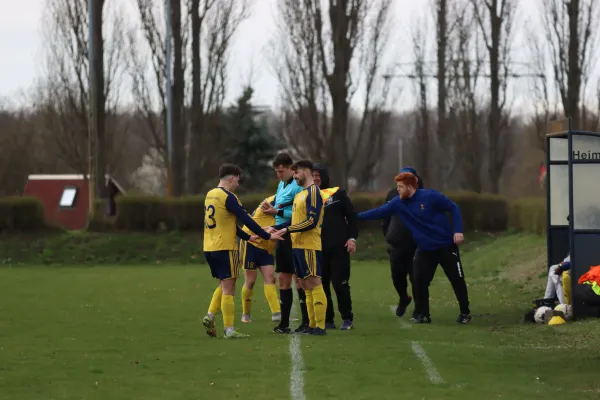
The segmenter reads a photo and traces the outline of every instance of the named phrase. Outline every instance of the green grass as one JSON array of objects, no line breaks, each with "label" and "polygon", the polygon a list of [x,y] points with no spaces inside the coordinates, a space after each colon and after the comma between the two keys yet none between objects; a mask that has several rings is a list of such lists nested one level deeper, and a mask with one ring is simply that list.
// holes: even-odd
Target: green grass
[{"label": "green grass", "polygon": [[[270,333],[272,326],[261,285],[256,286],[252,325],[243,325],[239,320],[241,308],[236,297],[236,323],[239,329],[252,335],[248,340],[211,339],[204,334],[200,322],[215,286],[205,265],[171,266],[71,268],[17,267],[0,269],[0,391],[2,399],[229,399],[236,398],[275,399],[290,398],[290,337]],[[546,399],[554,394],[563,399],[597,399],[599,395],[597,346],[600,339],[599,321],[576,322],[556,327],[522,324],[522,317],[531,299],[543,294],[544,239],[528,235],[511,235],[478,240],[464,247],[463,258],[474,318],[470,326],[455,325],[458,309],[444,273],[439,269],[432,287],[432,324],[414,326],[392,314],[389,307],[396,302],[386,262],[354,262],[351,281],[357,329],[350,332],[330,331],[327,337],[301,337],[304,366],[304,389],[307,399],[493,399]],[[412,350],[413,341],[422,346],[444,383],[431,384],[426,369]],[[221,318],[216,323],[221,333]]]},{"label": "green grass", "polygon": [[[31,234],[16,233],[9,235],[0,235],[0,265],[11,266],[29,266],[33,265],[64,266],[135,265],[190,265],[204,264],[205,260],[202,251],[202,234],[198,232],[123,233],[73,232],[62,232],[49,234],[29,233]],[[380,229],[367,229],[361,231],[359,239],[360,252],[354,258],[359,261],[370,260],[382,260],[387,259],[386,246]],[[483,234],[476,234],[478,238]]]}]

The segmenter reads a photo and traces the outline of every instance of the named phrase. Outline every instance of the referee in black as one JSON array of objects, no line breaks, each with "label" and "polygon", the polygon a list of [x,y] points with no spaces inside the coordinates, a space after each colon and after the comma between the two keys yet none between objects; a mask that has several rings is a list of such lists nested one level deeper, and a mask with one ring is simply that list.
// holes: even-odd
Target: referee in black
[{"label": "referee in black", "polygon": [[357,219],[353,205],[345,190],[338,187],[331,188],[327,167],[315,163],[313,171],[313,178],[315,183],[321,190],[325,199],[324,212],[321,235],[322,245],[322,282],[327,297],[326,324],[326,329],[335,329],[333,304],[330,287],[332,283],[337,298],[338,310],[342,319],[341,330],[349,330],[353,328],[353,318],[351,294],[349,282],[350,276],[350,255],[356,251],[356,240],[358,236]]},{"label": "referee in black", "polygon": [[[413,262],[417,246],[414,240],[411,232],[399,216],[393,215],[391,218],[385,218],[382,222],[383,233],[388,245],[388,251],[391,270],[392,281],[399,298],[398,304],[396,308],[396,315],[401,318],[405,313],[413,298],[408,293],[408,278],[413,286]],[[399,173],[409,172],[416,176],[418,180],[418,188],[423,189],[423,181],[414,168],[410,166],[404,166]],[[398,196],[397,188],[393,187],[388,193],[386,197],[386,203]]]}]

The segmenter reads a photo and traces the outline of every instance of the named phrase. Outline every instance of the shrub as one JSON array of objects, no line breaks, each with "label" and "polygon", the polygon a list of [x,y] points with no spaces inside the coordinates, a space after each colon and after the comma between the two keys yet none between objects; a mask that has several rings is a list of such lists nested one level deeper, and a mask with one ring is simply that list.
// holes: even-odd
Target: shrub
[{"label": "shrub", "polygon": [[[145,231],[154,231],[158,229],[199,231],[203,230],[204,212],[204,196],[190,196],[173,199],[166,199],[158,197],[134,195],[136,196],[120,196],[117,200],[117,216],[115,222],[116,228],[122,230]],[[466,192],[455,192],[447,195],[460,206],[464,222],[465,230],[497,231],[506,229],[508,216],[508,204],[504,197],[495,195]],[[385,194],[379,193],[352,193],[351,199],[357,212],[362,212],[382,205],[385,201]],[[240,196],[240,200],[248,213],[252,213],[264,199],[272,195],[272,193],[255,193]],[[380,227],[380,221],[360,222],[360,229]]]},{"label": "shrub", "polygon": [[516,230],[539,234],[544,234],[546,231],[546,202],[544,198],[523,198],[514,201],[510,204],[509,221],[508,226],[511,228]]},{"label": "shrub", "polygon": [[4,198],[0,198],[0,231],[31,231],[44,230],[49,228],[46,223],[43,204],[37,198],[31,197],[8,197]]}]

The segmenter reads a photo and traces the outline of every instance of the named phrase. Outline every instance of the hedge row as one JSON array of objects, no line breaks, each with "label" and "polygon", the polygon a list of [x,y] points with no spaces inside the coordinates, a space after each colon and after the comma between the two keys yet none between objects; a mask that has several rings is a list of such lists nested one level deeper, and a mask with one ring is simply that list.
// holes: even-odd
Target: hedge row
[{"label": "hedge row", "polygon": [[[114,221],[115,228],[119,230],[132,231],[179,230],[204,230],[204,198],[199,196],[174,199],[166,199],[158,197],[142,196],[124,196],[117,199],[117,215]],[[495,231],[501,231],[507,229],[508,215],[508,205],[505,198],[498,196],[465,192],[448,193],[448,196],[460,206],[466,230]],[[380,194],[355,193],[351,196],[355,209],[359,212],[380,206],[384,203],[384,197]],[[241,196],[241,200],[247,211],[252,212],[269,194],[253,194]],[[380,221],[361,223],[362,228],[379,226]]]},{"label": "hedge row", "polygon": [[[117,197],[117,214],[115,218],[103,219],[104,209],[101,203],[96,205],[96,219],[90,222],[89,230],[152,231],[164,230],[201,231],[204,227],[204,198],[200,196],[185,197],[174,199],[167,199],[159,197],[134,195]],[[508,228],[542,234],[545,230],[545,205],[543,199],[524,199],[509,203],[503,196],[466,192],[452,192],[446,194],[459,205],[463,217],[465,230],[470,231],[502,231]],[[34,198],[0,198],[0,231],[9,231],[18,230],[31,231],[49,229],[44,220],[44,212],[42,204]],[[382,194],[355,193],[351,196],[355,209],[359,212],[380,206],[385,202]],[[251,213],[268,194],[252,194],[241,196],[241,200],[245,208]],[[361,224],[362,228],[379,226],[379,222]]]},{"label": "hedge row", "polygon": [[546,209],[546,203],[544,198],[524,198],[515,201],[510,204],[509,218],[508,223],[509,228],[521,231],[539,234],[544,234],[546,231],[547,222]]}]

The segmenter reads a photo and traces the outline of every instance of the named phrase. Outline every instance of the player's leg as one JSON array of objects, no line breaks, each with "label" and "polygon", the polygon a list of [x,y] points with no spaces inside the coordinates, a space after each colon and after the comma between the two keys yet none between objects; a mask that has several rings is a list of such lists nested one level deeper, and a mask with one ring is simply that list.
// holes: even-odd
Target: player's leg
[{"label": "player's leg", "polygon": [[396,315],[401,318],[405,313],[408,306],[412,300],[412,298],[408,293],[408,282],[407,278],[411,278],[412,283],[412,273],[413,265],[414,249],[410,248],[406,249],[402,248],[392,248],[390,252],[390,261],[392,272],[392,280],[399,297],[399,301],[396,310]]},{"label": "player's leg", "polygon": [[303,256],[298,254],[298,259],[303,258],[303,262],[297,262],[295,265],[297,269],[297,275],[304,277],[304,284],[309,294],[309,313],[314,316],[314,321],[311,317],[311,325],[316,326],[307,333],[314,335],[326,335],[325,315],[326,317],[327,299],[321,280],[322,264],[322,255],[320,250],[303,250]]},{"label": "player's leg", "polygon": [[332,271],[331,264],[333,261],[333,254],[331,249],[324,249],[322,255],[323,253],[322,278],[322,283],[326,296],[327,300],[326,319],[326,325],[327,329],[335,329],[335,325],[334,320],[335,316],[332,299],[331,292],[331,287]]},{"label": "player's leg", "polygon": [[244,269],[244,276],[245,280],[242,289],[242,317],[241,319],[243,323],[248,323],[252,322],[251,312],[252,308],[253,290],[258,274],[256,269]]},{"label": "player's leg", "polygon": [[443,249],[439,250],[439,263],[442,267],[447,277],[451,284],[460,308],[460,314],[457,320],[457,323],[466,324],[471,321],[468,292],[458,246],[452,245]]},{"label": "player's leg", "polygon": [[[207,313],[203,318],[203,324],[208,335],[215,338],[217,334],[214,324],[215,315],[218,313],[221,308],[222,296],[222,289],[220,279],[219,284],[213,293],[213,295]],[[211,274],[213,277],[218,279],[219,274],[218,261],[218,257],[215,256],[214,252],[204,252],[205,258],[211,270]]]},{"label": "player's leg", "polygon": [[238,250],[228,251],[224,257],[228,258],[223,260],[222,265],[226,265],[227,261],[229,270],[228,275],[224,270],[221,285],[223,290],[221,310],[223,315],[224,335],[225,338],[240,338],[249,336],[236,331],[234,327],[235,307],[234,300],[236,279],[239,277],[239,272],[241,265]]},{"label": "player's leg", "polygon": [[274,265],[274,257],[265,250],[261,249],[257,249],[260,255],[257,262],[259,266],[260,271],[263,276],[264,286],[264,294],[272,314],[272,321],[281,321],[281,310],[279,300],[276,289],[276,282]]},{"label": "player's leg", "polygon": [[241,298],[242,304],[242,317],[241,319],[243,323],[248,323],[252,322],[251,313],[253,294],[253,290],[257,276],[257,268],[254,255],[254,251],[255,247],[240,239],[239,253],[244,275],[244,284],[242,288]]},{"label": "player's leg", "polygon": [[298,295],[299,299],[299,303],[301,311],[302,320],[300,326],[295,331],[303,331],[309,324],[309,319],[306,300],[306,293],[303,286],[303,282],[299,279],[295,279],[295,285]]},{"label": "player's leg", "polygon": [[289,234],[286,234],[285,239],[277,242],[277,246],[275,258],[275,263],[276,271],[278,274],[278,282],[280,290],[281,318],[279,325],[272,330],[276,333],[292,333],[289,327],[290,319],[290,314],[293,301],[292,284],[294,270],[292,253],[291,240]]},{"label": "player's leg", "polygon": [[[332,264],[332,279],[333,287],[335,291],[339,310],[342,320],[341,330],[348,330],[353,328],[353,318],[351,294],[349,282],[350,278],[350,268],[351,264],[350,255],[345,247],[335,247]],[[327,307],[329,310],[329,298],[327,298],[328,303]]]},{"label": "player's leg", "polygon": [[431,251],[422,251],[418,249],[415,254],[413,277],[414,281],[413,290],[415,305],[415,312],[412,320],[416,323],[430,323],[431,321],[429,305],[429,286],[434,276],[438,263],[436,253]]}]

